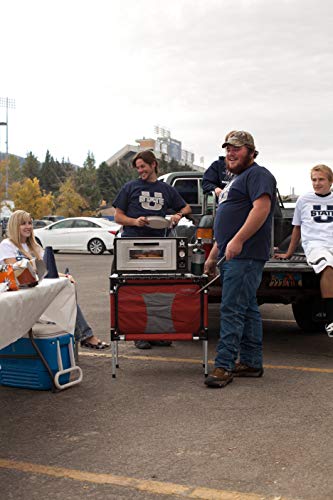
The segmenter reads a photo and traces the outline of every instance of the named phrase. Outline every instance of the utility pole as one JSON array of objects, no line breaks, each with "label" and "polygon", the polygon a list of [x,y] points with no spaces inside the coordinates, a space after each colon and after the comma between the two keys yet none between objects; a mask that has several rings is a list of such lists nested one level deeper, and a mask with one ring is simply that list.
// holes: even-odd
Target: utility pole
[{"label": "utility pole", "polygon": [[0,122],[0,125],[5,125],[6,127],[6,169],[5,190],[5,199],[8,199],[8,179],[9,159],[8,138],[9,133],[8,132],[8,109],[15,109],[15,99],[7,98],[9,97],[4,98],[0,97],[0,107],[2,107],[6,108],[6,122]]}]

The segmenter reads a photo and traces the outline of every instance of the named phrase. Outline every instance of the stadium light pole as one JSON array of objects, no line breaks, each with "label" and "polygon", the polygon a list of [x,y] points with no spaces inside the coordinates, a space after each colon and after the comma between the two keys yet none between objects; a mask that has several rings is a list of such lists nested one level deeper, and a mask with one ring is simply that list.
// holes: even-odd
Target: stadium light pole
[{"label": "stadium light pole", "polygon": [[5,191],[5,197],[7,200],[8,196],[8,168],[9,158],[8,153],[9,155],[8,142],[8,109],[15,109],[15,99],[7,98],[9,97],[3,98],[0,97],[0,107],[5,107],[6,109],[6,122],[0,122],[1,125],[5,125],[6,127],[6,170]]},{"label": "stadium light pole", "polygon": [[[0,161],[2,160],[2,156],[3,156],[1,152],[1,134],[0,137]],[[0,122],[0,126],[7,126],[7,123],[5,122]],[[2,175],[0,173],[0,180],[2,179]],[[0,201],[1,203],[1,199]],[[5,197],[6,199],[6,196]]]}]

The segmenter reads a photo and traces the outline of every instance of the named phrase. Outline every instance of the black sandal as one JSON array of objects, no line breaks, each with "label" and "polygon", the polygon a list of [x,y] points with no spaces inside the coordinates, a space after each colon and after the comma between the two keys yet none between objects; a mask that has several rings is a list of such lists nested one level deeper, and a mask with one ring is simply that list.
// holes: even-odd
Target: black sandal
[{"label": "black sandal", "polygon": [[88,339],[83,341],[80,343],[81,347],[87,347],[85,348],[95,349],[99,350],[109,348],[110,346],[110,345],[104,342],[99,341],[97,344],[90,343]]},{"label": "black sandal", "polygon": [[98,345],[102,346],[99,348],[104,349],[111,347],[109,346],[111,345],[103,341],[99,341],[98,344]]}]

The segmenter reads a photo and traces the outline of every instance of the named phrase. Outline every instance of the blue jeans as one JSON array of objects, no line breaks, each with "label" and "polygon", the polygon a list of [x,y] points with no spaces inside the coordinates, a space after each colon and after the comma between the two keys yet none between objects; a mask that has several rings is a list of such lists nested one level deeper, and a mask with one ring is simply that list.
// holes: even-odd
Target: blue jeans
[{"label": "blue jeans", "polygon": [[260,284],[265,261],[250,259],[233,259],[223,263],[220,269],[221,273],[222,289],[220,328],[220,339],[216,349],[215,367],[221,367],[229,371],[234,369],[236,360],[239,354],[240,362],[254,368],[262,368],[262,322],[256,297],[256,292]]},{"label": "blue jeans", "polygon": [[93,336],[93,333],[91,328],[84,317],[84,316],[78,304],[77,306],[77,314],[75,328],[74,337],[76,341],[80,341],[81,342]]}]

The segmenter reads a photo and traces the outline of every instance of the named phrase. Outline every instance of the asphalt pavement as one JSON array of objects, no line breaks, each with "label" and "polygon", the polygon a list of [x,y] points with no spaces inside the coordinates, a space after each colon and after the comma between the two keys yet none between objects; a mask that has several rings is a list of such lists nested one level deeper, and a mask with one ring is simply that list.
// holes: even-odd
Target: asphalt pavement
[{"label": "asphalt pavement", "polygon": [[[119,342],[120,367],[115,380],[111,376],[111,350],[99,352],[80,349],[79,364],[83,371],[83,381],[79,385],[58,393],[1,387],[0,468],[1,498],[27,500],[47,497],[73,499],[164,499],[185,498],[239,500],[277,499],[326,500],[333,499],[333,442],[331,426],[333,405],[333,341],[324,334],[305,334],[296,326],[289,306],[265,305],[260,308],[264,319],[264,376],[259,379],[236,379],[224,389],[209,389],[205,387],[201,360],[202,347],[200,342],[174,342],[171,347],[155,347],[149,351],[139,351],[129,342]],[[108,342],[110,329],[109,276],[112,259],[110,254],[101,255],[59,253],[56,257],[59,270],[63,271],[67,266],[77,280],[78,299],[82,309],[97,336]],[[218,333],[219,310],[216,304],[209,307],[209,359],[213,362]]]}]

